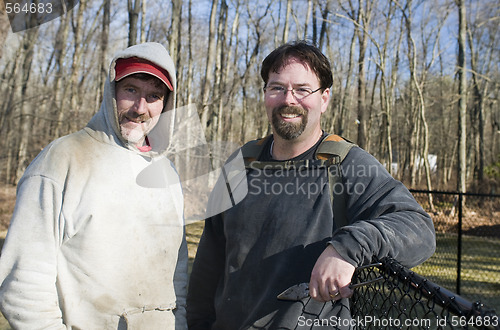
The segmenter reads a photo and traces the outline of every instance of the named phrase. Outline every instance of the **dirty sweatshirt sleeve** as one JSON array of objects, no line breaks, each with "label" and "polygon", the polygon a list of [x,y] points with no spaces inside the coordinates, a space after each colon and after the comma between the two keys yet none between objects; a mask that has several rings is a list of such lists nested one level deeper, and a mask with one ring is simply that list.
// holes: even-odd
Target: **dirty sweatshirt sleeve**
[{"label": "dirty sweatshirt sleeve", "polygon": [[188,257],[187,242],[185,238],[185,232],[184,237],[181,245],[179,249],[177,266],[176,267],[173,280],[174,288],[176,295],[177,299],[176,304],[176,309],[174,312],[176,321],[175,322],[175,330],[182,330],[187,329],[186,312],[187,279],[188,267]]},{"label": "dirty sweatshirt sleeve", "polygon": [[405,266],[410,267],[416,266],[430,257],[435,252],[435,233],[432,220],[402,183],[394,179],[374,157],[360,148],[354,147],[348,154],[341,165],[343,176],[344,190],[346,197],[347,216],[349,224],[335,231],[331,243],[343,258],[356,267],[370,263],[375,258],[392,257]]},{"label": "dirty sweatshirt sleeve", "polygon": [[63,323],[62,314],[59,306],[56,286],[57,262],[57,252],[61,242],[61,231],[59,218],[61,217],[61,187],[51,179],[37,175],[25,177],[19,182],[16,203],[13,215],[0,260],[0,304],[2,312],[13,328],[18,329],[66,329]]},{"label": "dirty sweatshirt sleeve", "polygon": [[218,285],[223,279],[225,256],[225,239],[223,233],[222,215],[219,214],[206,220],[204,230],[198,247],[189,282],[187,300],[187,316],[188,326],[190,330],[203,330],[210,329],[216,317],[214,303]]}]

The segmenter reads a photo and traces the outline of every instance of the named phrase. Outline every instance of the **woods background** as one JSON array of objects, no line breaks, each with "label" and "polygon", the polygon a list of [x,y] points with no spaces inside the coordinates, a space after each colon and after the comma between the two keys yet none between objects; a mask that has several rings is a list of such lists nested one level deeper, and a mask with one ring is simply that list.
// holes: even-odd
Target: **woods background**
[{"label": "woods background", "polygon": [[177,107],[195,103],[208,140],[241,143],[271,133],[263,105],[263,84],[259,75],[261,61],[274,48],[287,41],[306,39],[316,44],[331,60],[334,73],[331,105],[323,120],[324,129],[343,136],[375,155],[394,176],[413,188],[420,188],[498,193],[500,185],[500,27],[500,5],[497,0],[187,0],[80,0],[68,14],[29,30],[12,34],[2,0],[0,2],[0,132],[0,181],[15,185],[28,164],[52,140],[82,128],[99,108],[110,60],[115,51],[142,41],[158,41],[168,48],[176,64],[178,77]]}]

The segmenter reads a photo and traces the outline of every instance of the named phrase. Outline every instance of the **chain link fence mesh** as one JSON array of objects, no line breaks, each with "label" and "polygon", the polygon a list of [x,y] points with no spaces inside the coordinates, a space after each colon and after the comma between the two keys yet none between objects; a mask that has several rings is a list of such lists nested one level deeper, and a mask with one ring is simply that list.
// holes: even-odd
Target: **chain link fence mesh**
[{"label": "chain link fence mesh", "polygon": [[[403,266],[393,259],[387,258],[381,260],[379,264],[371,267],[358,268],[354,274],[352,284],[365,283],[355,289],[349,305],[344,304],[345,300],[320,303],[309,297],[298,301],[302,310],[295,326],[278,328],[281,329],[361,329],[365,330],[408,329],[477,329],[500,330],[500,318],[493,309],[479,302],[471,302],[453,292],[442,287]],[[252,329],[269,329],[269,323],[260,327],[253,326]]]},{"label": "chain link fence mesh", "polygon": [[351,299],[351,310],[353,318],[365,321],[356,323],[358,329],[495,329],[500,329],[500,319],[493,309],[478,302],[472,303],[460,296],[438,285],[400,265],[397,261],[389,258],[382,260],[382,266],[357,271],[353,279],[353,283],[364,282],[379,276],[383,276],[385,280],[358,288]]},{"label": "chain link fence mesh", "polygon": [[465,194],[461,195],[456,193],[417,191],[412,191],[415,197],[433,219],[436,231],[437,241],[436,253],[427,261],[413,270],[441,286],[458,294],[471,301],[479,301],[500,311],[500,195]]}]

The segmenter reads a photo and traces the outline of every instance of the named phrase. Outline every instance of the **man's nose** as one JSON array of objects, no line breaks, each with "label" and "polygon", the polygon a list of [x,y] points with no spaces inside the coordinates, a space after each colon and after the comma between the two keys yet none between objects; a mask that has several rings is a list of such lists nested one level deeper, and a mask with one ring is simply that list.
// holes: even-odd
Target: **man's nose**
[{"label": "man's nose", "polygon": [[289,89],[284,92],[285,93],[284,97],[287,104],[296,104],[297,102],[297,100],[294,94],[293,89]]},{"label": "man's nose", "polygon": [[141,96],[136,102],[135,112],[139,114],[143,114],[147,112],[147,102],[145,96]]}]

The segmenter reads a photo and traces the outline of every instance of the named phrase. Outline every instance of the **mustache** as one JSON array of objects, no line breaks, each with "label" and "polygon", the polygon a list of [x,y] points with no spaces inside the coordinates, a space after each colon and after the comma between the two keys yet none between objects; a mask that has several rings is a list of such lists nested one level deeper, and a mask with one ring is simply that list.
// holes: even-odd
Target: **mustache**
[{"label": "mustache", "polygon": [[283,105],[273,109],[273,114],[277,115],[286,114],[306,115],[307,115],[307,113],[303,108],[298,106],[293,106]]},{"label": "mustache", "polygon": [[147,114],[142,114],[138,115],[134,113],[132,114],[124,114],[120,117],[125,118],[126,118],[131,121],[137,123],[149,121],[151,119],[149,115]]}]

